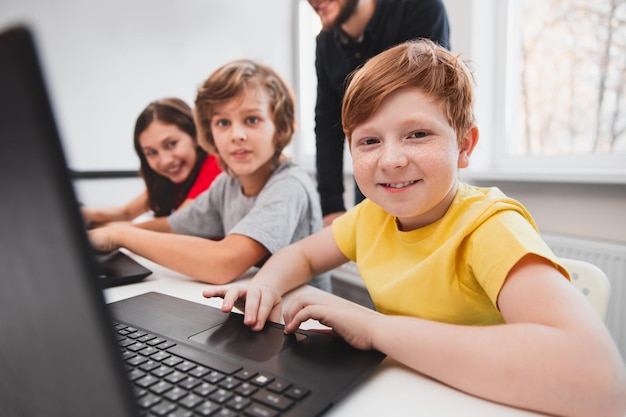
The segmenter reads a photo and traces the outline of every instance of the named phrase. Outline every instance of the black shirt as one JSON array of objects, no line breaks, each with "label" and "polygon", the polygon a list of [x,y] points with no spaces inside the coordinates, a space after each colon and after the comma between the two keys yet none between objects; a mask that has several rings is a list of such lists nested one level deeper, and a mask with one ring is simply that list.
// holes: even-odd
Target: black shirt
[{"label": "black shirt", "polygon": [[324,215],[345,210],[343,199],[343,159],[344,135],[341,124],[341,103],[344,91],[344,81],[347,75],[371,57],[390,47],[411,39],[428,38],[449,49],[449,28],[447,15],[442,0],[378,0],[375,11],[359,42],[350,41],[339,29],[332,31],[323,31],[317,36],[316,57],[316,69],[318,81],[316,106],[315,110],[316,156],[317,181]]}]

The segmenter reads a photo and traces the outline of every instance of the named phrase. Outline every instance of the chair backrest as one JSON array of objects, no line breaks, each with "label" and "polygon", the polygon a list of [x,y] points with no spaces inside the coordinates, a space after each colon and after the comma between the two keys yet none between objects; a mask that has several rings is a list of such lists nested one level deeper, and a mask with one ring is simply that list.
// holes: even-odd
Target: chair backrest
[{"label": "chair backrest", "polygon": [[605,319],[610,296],[610,283],[605,273],[597,266],[589,262],[568,258],[560,258],[562,265],[570,272],[572,284],[582,292],[596,310],[603,320]]}]

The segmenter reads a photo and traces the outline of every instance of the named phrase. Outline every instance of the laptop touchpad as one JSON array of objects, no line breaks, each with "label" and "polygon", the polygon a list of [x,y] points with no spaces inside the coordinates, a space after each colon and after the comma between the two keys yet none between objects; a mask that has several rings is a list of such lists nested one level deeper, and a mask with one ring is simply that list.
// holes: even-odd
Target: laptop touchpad
[{"label": "laptop touchpad", "polygon": [[291,347],[308,337],[301,333],[286,335],[281,326],[276,326],[269,322],[261,332],[253,331],[247,326],[243,324],[241,315],[231,314],[227,320],[221,324],[190,337],[191,340],[242,358],[260,362],[270,359],[283,350]]}]

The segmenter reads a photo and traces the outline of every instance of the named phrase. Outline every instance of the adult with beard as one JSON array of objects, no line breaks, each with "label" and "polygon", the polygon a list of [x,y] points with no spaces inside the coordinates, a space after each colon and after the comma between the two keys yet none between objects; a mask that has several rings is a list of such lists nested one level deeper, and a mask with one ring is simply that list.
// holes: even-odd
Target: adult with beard
[{"label": "adult with beard", "polygon": [[[343,176],[343,157],[344,135],[341,122],[341,103],[344,91],[344,81],[347,75],[373,56],[397,44],[416,38],[427,38],[449,49],[449,26],[446,10],[441,0],[307,0],[319,17],[323,27],[316,40],[317,100],[315,110],[316,157],[317,179],[325,227],[335,218],[345,212]],[[355,205],[363,199],[363,195],[355,184]]]}]

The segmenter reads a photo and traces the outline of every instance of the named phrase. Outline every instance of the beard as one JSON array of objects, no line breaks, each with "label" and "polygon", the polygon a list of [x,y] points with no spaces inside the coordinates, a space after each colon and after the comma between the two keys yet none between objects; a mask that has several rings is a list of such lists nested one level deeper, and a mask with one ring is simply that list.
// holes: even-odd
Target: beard
[{"label": "beard", "polygon": [[341,7],[339,13],[334,21],[329,23],[323,27],[324,30],[331,31],[339,28],[352,16],[355,11],[358,4],[359,0],[347,0]]}]

